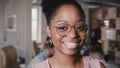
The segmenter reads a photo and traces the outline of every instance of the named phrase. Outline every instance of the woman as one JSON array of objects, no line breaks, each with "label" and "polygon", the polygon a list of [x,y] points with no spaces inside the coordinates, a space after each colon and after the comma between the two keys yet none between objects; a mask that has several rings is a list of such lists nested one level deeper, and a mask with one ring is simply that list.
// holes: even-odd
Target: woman
[{"label": "woman", "polygon": [[[81,7],[75,0],[43,0],[42,2],[43,12],[45,13],[47,20],[47,33],[49,37],[50,37],[53,44],[55,48],[55,51],[54,56],[44,61],[34,65],[33,66],[32,68],[104,68],[104,66],[103,65],[99,63],[99,61],[93,59],[88,57],[82,57],[80,54],[80,50],[84,41],[85,40],[87,27],[85,23],[85,15],[82,8]],[[98,66],[95,66],[96,65]]]}]

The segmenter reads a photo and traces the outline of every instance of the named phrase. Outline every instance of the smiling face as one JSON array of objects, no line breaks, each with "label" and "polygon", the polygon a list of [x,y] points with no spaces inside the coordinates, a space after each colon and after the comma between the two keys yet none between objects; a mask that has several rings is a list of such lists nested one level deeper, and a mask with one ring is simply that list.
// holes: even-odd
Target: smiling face
[{"label": "smiling face", "polygon": [[51,37],[51,39],[55,47],[55,53],[57,52],[67,55],[74,55],[78,52],[76,51],[80,51],[80,49],[79,49],[84,41],[85,39],[85,32],[83,23],[84,24],[85,24],[83,19],[80,14],[78,9],[73,5],[64,5],[62,6],[57,10],[55,15],[52,18],[50,22],[50,26],[47,26],[47,32],[49,37]]}]

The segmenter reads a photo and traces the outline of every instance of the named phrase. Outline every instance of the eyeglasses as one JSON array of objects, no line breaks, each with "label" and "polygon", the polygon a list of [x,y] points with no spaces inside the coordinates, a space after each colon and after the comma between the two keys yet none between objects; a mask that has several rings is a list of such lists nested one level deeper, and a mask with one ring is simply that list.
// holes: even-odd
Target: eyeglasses
[{"label": "eyeglasses", "polygon": [[60,36],[65,36],[69,33],[71,32],[72,28],[74,28],[77,32],[79,35],[84,34],[84,36],[87,31],[87,25],[85,24],[73,26],[71,26],[68,24],[61,24],[55,27],[57,32]]}]

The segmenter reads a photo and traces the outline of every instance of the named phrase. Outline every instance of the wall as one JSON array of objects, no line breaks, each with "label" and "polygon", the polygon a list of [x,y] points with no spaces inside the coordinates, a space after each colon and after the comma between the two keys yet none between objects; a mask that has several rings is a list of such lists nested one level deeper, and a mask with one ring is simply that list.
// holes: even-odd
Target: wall
[{"label": "wall", "polygon": [[42,24],[41,22],[42,27],[41,25],[42,34],[41,39],[42,37],[42,42],[45,42],[47,34],[46,31],[46,22],[47,24],[46,18],[43,12],[42,17]]},{"label": "wall", "polygon": [[12,45],[16,47],[17,48],[18,56],[20,56],[25,57],[26,61],[26,64],[29,62],[32,57],[32,47],[31,32],[31,14],[32,4],[32,0],[9,0],[6,2],[5,9],[5,25],[7,28],[8,17],[12,15],[16,15],[16,31],[6,31],[7,41],[6,45]]},{"label": "wall", "polygon": [[3,42],[4,34],[3,36],[4,32],[4,13],[5,1],[4,0],[0,0],[0,46],[1,48],[4,44]]}]

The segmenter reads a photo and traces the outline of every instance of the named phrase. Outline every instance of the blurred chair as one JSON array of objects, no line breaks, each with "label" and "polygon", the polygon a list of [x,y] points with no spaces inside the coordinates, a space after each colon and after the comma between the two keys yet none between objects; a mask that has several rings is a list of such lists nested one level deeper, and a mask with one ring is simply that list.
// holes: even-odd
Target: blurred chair
[{"label": "blurred chair", "polygon": [[35,57],[38,53],[39,55],[40,49],[38,46],[36,41],[33,41],[33,45],[35,54]]},{"label": "blurred chair", "polygon": [[0,68],[5,68],[5,56],[2,49],[0,47]]},{"label": "blurred chair", "polygon": [[33,41],[33,56],[31,57],[34,57],[39,54],[42,48],[40,47],[44,44],[42,43],[38,43],[35,41]]},{"label": "blurred chair", "polygon": [[5,63],[2,65],[6,68],[20,68],[19,63],[17,61],[17,54],[16,49],[12,46],[6,46],[2,48],[4,59],[3,57],[3,62],[1,63]]}]

